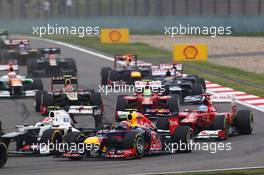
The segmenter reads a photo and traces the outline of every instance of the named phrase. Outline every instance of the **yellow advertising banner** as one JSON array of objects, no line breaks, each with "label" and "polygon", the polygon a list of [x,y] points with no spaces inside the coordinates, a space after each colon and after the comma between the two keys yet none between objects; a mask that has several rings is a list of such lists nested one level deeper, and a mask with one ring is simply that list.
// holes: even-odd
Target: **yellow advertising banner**
[{"label": "yellow advertising banner", "polygon": [[100,36],[101,42],[102,43],[128,43],[129,41],[129,29],[125,28],[118,28],[114,29],[104,28],[102,29],[101,30]]},{"label": "yellow advertising banner", "polygon": [[175,64],[175,62],[186,61],[207,61],[208,59],[208,45],[204,44],[175,44],[173,48],[173,60]]}]

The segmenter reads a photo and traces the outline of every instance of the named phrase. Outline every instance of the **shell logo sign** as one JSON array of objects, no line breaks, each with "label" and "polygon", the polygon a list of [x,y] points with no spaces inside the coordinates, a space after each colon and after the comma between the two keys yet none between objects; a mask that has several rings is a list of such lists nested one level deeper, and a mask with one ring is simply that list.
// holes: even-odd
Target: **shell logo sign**
[{"label": "shell logo sign", "polygon": [[173,50],[173,58],[174,62],[185,61],[207,61],[208,57],[208,46],[205,44],[175,44]]},{"label": "shell logo sign", "polygon": [[125,28],[114,29],[110,29],[104,28],[105,29],[101,29],[100,40],[101,38],[101,43],[128,43],[129,41],[129,29]]}]

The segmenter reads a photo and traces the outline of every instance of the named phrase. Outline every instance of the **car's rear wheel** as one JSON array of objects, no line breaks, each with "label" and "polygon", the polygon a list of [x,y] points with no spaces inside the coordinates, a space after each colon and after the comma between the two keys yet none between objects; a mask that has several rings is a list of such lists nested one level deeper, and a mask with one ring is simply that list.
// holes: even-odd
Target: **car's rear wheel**
[{"label": "car's rear wheel", "polygon": [[171,112],[175,114],[178,114],[179,112],[179,99],[175,96],[171,96],[173,97],[169,98],[167,102],[168,108],[170,111]]},{"label": "car's rear wheel", "polygon": [[35,110],[36,112],[40,112],[40,110],[43,100],[43,95],[47,93],[46,91],[36,91],[35,98]]},{"label": "car's rear wheel", "polygon": [[102,120],[103,104],[101,94],[98,92],[96,92],[92,94],[92,105],[97,106],[99,106],[97,107],[101,110],[101,114],[95,115],[94,116],[95,124],[95,128],[97,129],[101,129],[102,125]]},{"label": "car's rear wheel", "polygon": [[194,83],[196,84],[193,84],[192,93],[192,95],[199,95],[203,94],[204,91],[203,88],[202,84],[198,83]]},{"label": "car's rear wheel", "polygon": [[[118,95],[116,103],[116,112],[119,111],[126,111],[124,110],[128,109],[128,102],[124,97],[127,95]],[[118,119],[117,117],[116,120],[120,121],[119,117]]]},{"label": "car's rear wheel", "polygon": [[0,143],[0,168],[1,168],[6,164],[8,157],[8,153],[7,148],[4,143]]},{"label": "car's rear wheel", "polygon": [[249,110],[239,110],[237,113],[237,115],[235,119],[236,123],[236,127],[237,127],[239,134],[251,134],[253,130],[253,126],[254,120],[253,113]]},{"label": "car's rear wheel", "polygon": [[200,77],[197,78],[198,83],[202,85],[203,89],[204,94],[206,91],[206,86],[205,79]]},{"label": "car's rear wheel", "polygon": [[36,78],[34,79],[33,88],[39,90],[43,90],[43,84],[41,80],[42,79]]},{"label": "car's rear wheel", "polygon": [[108,84],[109,72],[111,69],[110,67],[103,67],[101,70],[101,74],[100,72],[101,78],[101,84],[103,85],[107,85]]},{"label": "car's rear wheel", "polygon": [[[67,133],[64,138],[64,142],[68,145],[69,148],[71,148],[72,144],[76,144],[76,145],[78,149],[80,147],[79,143],[80,144],[84,143],[85,137],[82,133],[78,132],[69,132],[71,133]],[[81,157],[69,157],[70,160],[81,160]],[[71,151],[73,150],[69,150],[67,151]],[[80,150],[81,149],[83,148],[80,148]]]},{"label": "car's rear wheel", "polygon": [[54,100],[53,95],[48,93],[44,93],[43,96],[43,105],[47,107],[49,106],[53,106],[54,104]]},{"label": "car's rear wheel", "polygon": [[117,70],[112,70],[111,69],[110,73],[109,77],[110,75],[110,80],[113,81],[119,81],[120,79],[120,78],[119,74]]}]

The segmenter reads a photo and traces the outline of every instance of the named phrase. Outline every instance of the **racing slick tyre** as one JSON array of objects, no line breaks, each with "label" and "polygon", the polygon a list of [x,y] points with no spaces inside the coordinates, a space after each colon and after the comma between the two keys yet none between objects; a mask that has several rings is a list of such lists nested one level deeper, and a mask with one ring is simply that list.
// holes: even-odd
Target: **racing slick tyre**
[{"label": "racing slick tyre", "polygon": [[64,71],[68,72],[68,74],[75,76],[76,76],[78,72],[77,69],[76,63],[74,59],[72,58],[65,58],[65,62],[66,61],[61,68],[62,72]]},{"label": "racing slick tyre", "polygon": [[6,145],[4,143],[0,143],[0,168],[2,168],[4,166],[7,161],[8,157],[8,153]]},{"label": "racing slick tyre", "polygon": [[[64,143],[68,144],[69,149],[70,148],[72,144],[76,144],[77,148],[79,148],[79,144],[82,143],[84,143],[85,139],[85,135],[81,134],[83,133],[77,132],[69,132],[71,133],[67,133],[64,138]],[[81,160],[81,157],[69,157],[70,160]],[[67,150],[70,151],[72,150]]]},{"label": "racing slick tyre", "polygon": [[167,100],[168,109],[169,109],[171,113],[178,114],[179,112],[179,99],[175,96],[173,96]]},{"label": "racing slick tyre", "polygon": [[[127,95],[118,95],[116,105],[116,112],[119,111],[126,111],[124,110],[128,109],[128,102],[124,97]],[[120,118],[116,118],[117,121],[120,121]]]},{"label": "racing slick tyre", "polygon": [[92,93],[91,103],[92,105],[102,107],[103,104],[101,94],[99,92],[96,92]]},{"label": "racing slick tyre", "polygon": [[37,78],[35,80],[34,78],[33,89],[43,90],[43,84],[41,80],[42,79]]},{"label": "racing slick tyre", "polygon": [[200,77],[197,78],[198,83],[202,85],[203,89],[204,94],[206,91],[206,86],[205,79]]},{"label": "racing slick tyre", "polygon": [[110,67],[103,67],[101,70],[101,74],[100,72],[101,78],[101,85],[107,85],[108,84],[109,72],[111,69]]},{"label": "racing slick tyre", "polygon": [[35,110],[36,112],[40,112],[41,105],[42,105],[44,93],[45,94],[48,92],[44,91],[40,90],[42,91],[36,91],[35,98]]},{"label": "racing slick tyre", "polygon": [[28,64],[27,68],[28,66],[27,71],[28,75],[30,75],[35,76],[33,72],[33,70],[40,68],[39,67],[39,66],[38,62],[34,59],[32,59],[32,60],[28,62]]},{"label": "racing slick tyre", "polygon": [[120,77],[118,71],[114,70],[110,70],[110,74],[109,77],[110,75],[110,80],[113,81],[119,81],[120,79]]},{"label": "racing slick tyre", "polygon": [[169,130],[169,118],[167,117],[158,117],[156,124],[157,129],[164,130]]},{"label": "racing slick tyre", "polygon": [[213,130],[221,130],[225,131],[225,138],[223,139],[227,139],[227,138],[229,134],[229,127],[228,118],[224,115],[217,115],[214,120],[213,123]]},{"label": "racing slick tyre", "polygon": [[91,104],[95,106],[98,106],[101,111],[101,113],[99,114],[95,114],[94,116],[95,124],[95,128],[97,129],[101,129],[102,125],[102,120],[103,104],[101,94],[98,92],[96,92],[92,94],[92,99]]},{"label": "racing slick tyre", "polygon": [[192,90],[192,94],[190,95],[200,95],[204,93],[204,90],[202,84],[199,83],[195,83],[193,86]]},{"label": "racing slick tyre", "polygon": [[54,99],[52,94],[44,93],[43,96],[43,105],[47,107],[49,106],[53,106],[54,104]]},{"label": "racing slick tyre", "polygon": [[124,137],[123,140],[123,144],[125,148],[125,149],[129,149],[134,148],[136,152],[135,158],[139,159],[144,156],[145,152],[145,142],[144,138],[140,133],[134,132],[127,132]]},{"label": "racing slick tyre", "polygon": [[239,134],[251,134],[253,130],[253,126],[254,120],[253,113],[249,110],[239,110],[237,113],[237,115],[235,119],[237,129],[238,129]]},{"label": "racing slick tyre", "polygon": [[[60,150],[58,150],[56,149],[60,143],[63,143],[63,135],[60,130],[52,129],[48,129],[44,131],[40,140],[40,144],[45,144],[47,145],[44,145],[49,147],[49,154],[54,154]],[[53,146],[51,145],[52,143],[53,145]]]},{"label": "racing slick tyre", "polygon": [[[194,136],[193,131],[189,126],[178,126],[175,130],[173,136],[172,135],[172,140],[174,144],[173,145],[176,143],[177,147],[176,146],[176,151],[179,153],[188,153],[192,152],[193,144],[194,140]],[[174,149],[175,149],[174,145],[173,148]]]}]

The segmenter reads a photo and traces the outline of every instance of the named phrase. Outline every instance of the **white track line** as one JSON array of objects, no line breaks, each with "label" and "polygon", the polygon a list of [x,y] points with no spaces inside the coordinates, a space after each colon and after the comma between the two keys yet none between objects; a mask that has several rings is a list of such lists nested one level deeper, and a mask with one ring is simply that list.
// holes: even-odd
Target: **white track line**
[{"label": "white track line", "polygon": [[[97,57],[105,59],[106,60],[113,61],[115,60],[111,57],[98,53],[80,47],[70,44],[58,41],[53,41],[55,40],[41,38],[33,37],[30,36],[29,38],[37,40],[44,41],[60,45],[73,49],[89,54]],[[238,103],[253,109],[258,110],[264,112],[264,108],[261,108],[244,102],[238,101]],[[246,93],[238,91],[233,91],[235,92],[227,92],[227,94],[246,94]],[[215,93],[211,91],[209,89],[208,92]],[[207,81],[206,81],[207,83],[209,82]],[[229,89],[231,89],[230,87]]]},{"label": "white track line", "polygon": [[264,168],[264,166],[258,166],[254,167],[250,167],[234,168],[230,168],[218,169],[202,170],[185,171],[183,171],[169,172],[159,173],[155,172],[151,173],[147,173],[131,174],[128,175],[150,175],[165,174],[163,175],[168,174],[174,174],[189,173],[196,173],[211,172],[223,171],[238,170],[243,170],[256,169],[260,169]]}]

